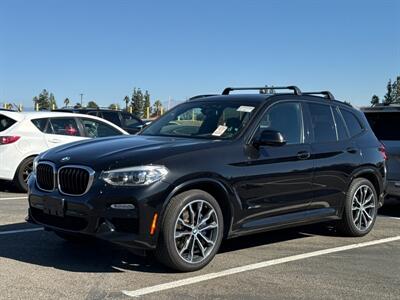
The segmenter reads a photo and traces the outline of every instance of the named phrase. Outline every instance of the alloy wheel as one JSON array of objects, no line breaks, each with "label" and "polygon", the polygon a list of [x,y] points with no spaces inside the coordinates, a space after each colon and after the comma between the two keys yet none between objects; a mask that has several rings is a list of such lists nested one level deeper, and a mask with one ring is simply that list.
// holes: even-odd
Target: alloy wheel
[{"label": "alloy wheel", "polygon": [[24,182],[27,183],[29,176],[33,170],[33,163],[30,163],[25,165],[22,171],[22,177]]},{"label": "alloy wheel", "polygon": [[353,222],[357,229],[361,231],[366,231],[370,227],[374,220],[376,212],[375,207],[375,196],[373,190],[367,185],[361,185],[354,194],[352,202],[352,210]]},{"label": "alloy wheel", "polygon": [[179,214],[175,224],[174,237],[176,250],[182,259],[189,263],[199,263],[208,257],[214,248],[218,237],[218,218],[215,210],[210,203],[203,200],[194,200],[189,203],[183,208]]}]

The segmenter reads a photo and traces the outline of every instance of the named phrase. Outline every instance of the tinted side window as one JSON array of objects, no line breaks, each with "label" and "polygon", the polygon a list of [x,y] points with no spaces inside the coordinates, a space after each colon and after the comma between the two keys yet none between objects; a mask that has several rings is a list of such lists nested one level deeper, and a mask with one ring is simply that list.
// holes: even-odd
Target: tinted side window
[{"label": "tinted side window", "polygon": [[52,134],[62,135],[73,136],[80,136],[80,133],[75,119],[73,118],[49,118],[49,123],[45,132],[45,133]]},{"label": "tinted side window", "polygon": [[400,112],[369,112],[365,114],[371,127],[375,134],[378,139],[383,140],[400,140],[400,130],[398,130],[398,125],[400,118]]},{"label": "tinted side window", "polygon": [[0,114],[0,132],[1,132],[5,130],[12,126],[12,125],[16,123],[16,121],[6,116]]},{"label": "tinted side window", "polygon": [[266,112],[261,122],[258,131],[258,135],[264,130],[275,130],[281,132],[288,144],[298,144],[303,142],[303,126],[301,109],[301,105],[299,103],[290,102],[286,103],[282,103],[274,105]]},{"label": "tinted side window", "polygon": [[44,132],[46,128],[46,123],[47,125],[48,118],[43,118],[41,119],[33,119],[31,122],[42,132]]},{"label": "tinted side window", "polygon": [[341,112],[346,123],[351,136],[354,136],[362,132],[363,128],[362,126],[355,115],[347,110],[341,109]]},{"label": "tinted side window", "polygon": [[132,128],[134,128],[142,124],[141,120],[139,120],[134,116],[128,113],[122,113],[123,122],[125,127]]},{"label": "tinted side window", "polygon": [[338,138],[340,140],[344,140],[348,138],[348,135],[345,123],[344,122],[343,118],[340,113],[337,107],[332,107],[332,110],[334,115],[336,127]]},{"label": "tinted side window", "polygon": [[106,137],[110,136],[121,135],[122,133],[114,128],[102,122],[99,122],[95,120],[89,119],[82,119],[82,123],[84,127],[86,134],[87,137],[94,138]]},{"label": "tinted side window", "polygon": [[311,115],[311,119],[314,135],[314,142],[317,143],[333,142],[337,140],[336,130],[331,109],[332,108],[328,105],[310,103],[309,107]]},{"label": "tinted side window", "polygon": [[119,112],[111,112],[103,111],[102,114],[103,114],[103,118],[109,121],[118,126],[121,126],[121,120],[120,122]]},{"label": "tinted side window", "polygon": [[96,111],[92,111],[87,113],[89,115],[91,115],[101,117],[100,113]]}]

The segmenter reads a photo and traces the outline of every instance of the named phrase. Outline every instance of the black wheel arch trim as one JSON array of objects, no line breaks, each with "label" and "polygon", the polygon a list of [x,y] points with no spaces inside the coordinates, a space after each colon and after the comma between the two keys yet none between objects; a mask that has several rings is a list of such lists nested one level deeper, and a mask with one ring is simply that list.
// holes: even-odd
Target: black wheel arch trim
[{"label": "black wheel arch trim", "polygon": [[372,165],[368,165],[366,166],[362,166],[354,170],[351,174],[349,182],[347,188],[348,189],[351,183],[355,178],[362,177],[363,174],[368,174],[373,175],[376,179],[379,186],[379,191],[378,196],[379,198],[381,194],[385,192],[386,178],[382,176],[381,172],[380,172],[378,167]]},{"label": "black wheel arch trim", "polygon": [[[202,184],[210,184],[217,185],[223,192],[229,206],[230,212],[230,217],[229,224],[224,224],[224,236],[228,236],[231,231],[232,226],[234,221],[234,214],[235,206],[239,206],[235,209],[241,209],[241,204],[237,197],[236,193],[220,180],[208,177],[199,177],[199,178],[187,180],[175,186],[165,199],[159,213],[159,222],[155,238],[158,239],[158,235],[164,219],[165,211],[168,205],[173,197],[181,192],[188,190],[188,187],[193,186],[193,189]],[[234,203],[229,200],[233,198],[235,199]]]}]

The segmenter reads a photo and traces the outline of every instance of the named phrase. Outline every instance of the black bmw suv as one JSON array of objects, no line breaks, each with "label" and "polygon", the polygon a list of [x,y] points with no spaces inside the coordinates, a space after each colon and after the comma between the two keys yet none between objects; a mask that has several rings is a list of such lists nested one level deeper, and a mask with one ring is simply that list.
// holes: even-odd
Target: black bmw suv
[{"label": "black bmw suv", "polygon": [[[180,271],[194,271],[208,264],[216,254],[223,239],[280,228],[327,221],[333,222],[345,234],[351,236],[363,236],[371,230],[376,218],[378,208],[382,205],[385,188],[385,150],[372,132],[363,114],[350,106],[335,100],[330,92],[303,93],[294,85],[273,90],[287,89],[291,92],[266,94],[264,88],[228,88],[220,95],[197,96],[171,110],[136,136],[107,138],[74,143],[49,150],[35,159],[33,175],[29,178],[29,221],[39,224],[68,240],[77,240],[92,236],[145,252],[152,250],[161,263]],[[260,94],[230,94],[235,90],[259,90]]]}]

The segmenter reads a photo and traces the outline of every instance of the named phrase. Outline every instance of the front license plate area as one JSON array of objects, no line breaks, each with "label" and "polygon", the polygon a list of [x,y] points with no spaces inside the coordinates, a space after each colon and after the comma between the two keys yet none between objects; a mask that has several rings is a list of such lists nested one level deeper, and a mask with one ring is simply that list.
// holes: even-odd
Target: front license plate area
[{"label": "front license plate area", "polygon": [[45,198],[43,201],[43,212],[50,215],[62,217],[64,216],[64,199],[50,198]]}]

